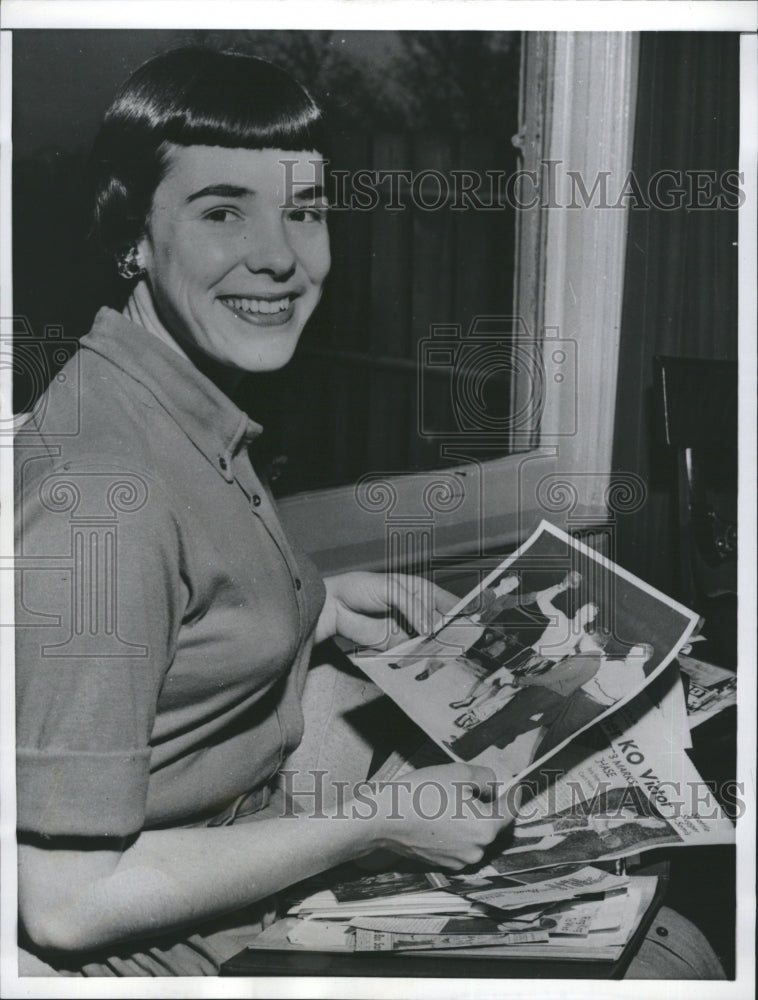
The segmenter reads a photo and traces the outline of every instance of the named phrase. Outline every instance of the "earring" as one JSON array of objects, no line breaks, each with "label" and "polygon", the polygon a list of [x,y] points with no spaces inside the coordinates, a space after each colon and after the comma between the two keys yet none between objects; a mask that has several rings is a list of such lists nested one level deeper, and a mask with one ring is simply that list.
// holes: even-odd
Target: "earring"
[{"label": "earring", "polygon": [[133,245],[125,251],[118,255],[116,262],[119,275],[126,280],[131,280],[145,273],[145,269],[140,260],[137,247]]}]

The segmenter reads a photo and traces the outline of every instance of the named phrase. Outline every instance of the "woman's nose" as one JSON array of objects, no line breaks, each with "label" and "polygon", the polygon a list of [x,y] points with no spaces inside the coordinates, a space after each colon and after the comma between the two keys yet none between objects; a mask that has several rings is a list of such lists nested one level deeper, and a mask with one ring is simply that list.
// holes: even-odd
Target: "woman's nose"
[{"label": "woman's nose", "polygon": [[244,236],[246,243],[244,261],[247,268],[254,273],[267,273],[279,280],[284,280],[292,274],[296,265],[296,257],[285,228],[284,221],[279,217],[266,219],[259,218]]}]

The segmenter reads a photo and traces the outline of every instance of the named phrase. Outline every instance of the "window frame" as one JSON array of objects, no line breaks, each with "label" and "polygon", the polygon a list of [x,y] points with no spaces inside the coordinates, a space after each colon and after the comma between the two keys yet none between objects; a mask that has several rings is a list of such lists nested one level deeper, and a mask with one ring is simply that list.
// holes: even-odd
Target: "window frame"
[{"label": "window frame", "polygon": [[[543,163],[556,163],[556,200],[517,214],[514,315],[524,318],[534,349],[541,349],[545,359],[540,426],[521,427],[511,441],[512,455],[478,464],[463,454],[460,465],[425,473],[375,474],[348,486],[297,494],[279,501],[282,521],[324,573],[359,569],[423,570],[431,559],[481,554],[518,544],[545,516],[562,528],[602,524],[608,520],[611,460],[628,213],[628,206],[601,209],[592,203],[572,208],[566,170],[579,171],[591,192],[593,179],[604,170],[615,180],[631,172],[639,38],[634,32],[525,32],[522,39],[520,130],[513,140],[521,149],[523,169],[545,173]],[[530,373],[516,370],[511,391],[517,406],[535,390]],[[557,352],[570,357],[567,364],[553,365]],[[446,452],[456,458],[454,442]]]}]

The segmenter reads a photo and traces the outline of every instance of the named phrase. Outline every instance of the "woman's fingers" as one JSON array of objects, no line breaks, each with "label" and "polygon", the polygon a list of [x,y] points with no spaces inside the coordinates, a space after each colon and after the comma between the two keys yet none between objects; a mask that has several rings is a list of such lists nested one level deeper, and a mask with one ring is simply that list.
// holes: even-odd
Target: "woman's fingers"
[{"label": "woman's fingers", "polygon": [[389,617],[374,617],[350,610],[344,608],[340,617],[340,634],[359,645],[381,650],[388,649],[405,641],[409,638],[409,634]]},{"label": "woman's fingers", "polygon": [[506,802],[497,798],[499,788],[494,772],[487,767],[458,763],[432,766],[415,771],[396,782],[381,783],[376,789],[380,843],[396,852],[447,868],[456,869],[479,863],[487,850],[513,818]]},{"label": "woman's fingers", "polygon": [[461,783],[470,783],[474,796],[485,802],[491,802],[496,799],[501,785],[497,780],[495,772],[490,767],[475,765],[464,765],[469,773],[458,779]]},{"label": "woman's fingers", "polygon": [[459,598],[422,577],[409,576],[398,574],[392,578],[398,589],[398,599],[395,603],[397,608],[417,633],[421,635],[427,634],[439,626],[442,617],[450,611],[458,602]]},{"label": "woman's fingers", "polygon": [[400,614],[417,634],[424,635],[431,631],[434,626],[434,609],[431,585],[423,579],[401,575],[395,575],[390,578],[390,603]]},{"label": "woman's fingers", "polygon": [[471,766],[471,771],[475,772],[472,776],[471,781],[478,797],[484,801],[493,801],[497,794],[498,784],[495,773],[490,767],[478,766]]},{"label": "woman's fingers", "polygon": [[[460,763],[454,763],[432,766],[415,771],[408,777],[417,785],[428,784],[451,790],[451,797],[456,791],[470,787],[473,796],[484,802],[493,802],[503,790],[502,783],[498,781],[495,773],[490,767]],[[503,814],[502,819],[509,823],[512,816]]]},{"label": "woman's fingers", "polygon": [[[401,574],[386,576],[381,574],[356,572],[330,578],[326,581],[328,594],[335,609],[334,622],[326,621],[322,632],[330,634],[337,632],[357,642],[377,648],[389,648],[407,639],[408,634],[399,623],[394,625],[388,616],[393,612],[399,615],[417,635],[427,635],[441,624],[442,617],[458,602],[458,598],[424,578]],[[358,615],[364,619],[363,624],[357,621]]]}]

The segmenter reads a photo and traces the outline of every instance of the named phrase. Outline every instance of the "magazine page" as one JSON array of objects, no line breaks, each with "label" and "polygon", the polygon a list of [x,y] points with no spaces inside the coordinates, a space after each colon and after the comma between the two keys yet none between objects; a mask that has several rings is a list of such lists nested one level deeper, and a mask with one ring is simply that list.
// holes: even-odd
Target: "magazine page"
[{"label": "magazine page", "polygon": [[737,681],[736,672],[707,662],[688,655],[679,655],[678,660],[682,673],[688,677],[688,687],[686,699],[686,710],[688,714],[690,729],[695,728],[726,709],[737,704]]},{"label": "magazine page", "polygon": [[661,727],[657,737],[664,751],[672,754],[684,749],[692,749],[692,741],[683,678],[679,666],[680,655],[676,659],[669,663],[659,676],[645,688],[645,697],[659,710]]},{"label": "magazine page", "polygon": [[527,778],[523,785],[526,794],[512,829],[512,846],[489,864],[500,874],[509,874],[540,866],[606,860],[628,856],[665,845],[678,847],[733,843],[735,830],[682,748],[678,750],[662,738],[664,715],[642,694],[558,753],[543,769]]},{"label": "magazine page", "polygon": [[511,783],[546,759],[584,730],[631,699],[663,671],[698,626],[698,616],[544,520],[530,537],[458,605],[437,632],[384,653],[354,656],[354,662],[454,759],[491,766],[500,782]]}]

